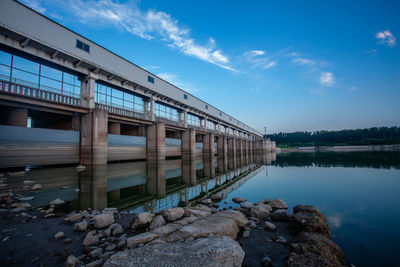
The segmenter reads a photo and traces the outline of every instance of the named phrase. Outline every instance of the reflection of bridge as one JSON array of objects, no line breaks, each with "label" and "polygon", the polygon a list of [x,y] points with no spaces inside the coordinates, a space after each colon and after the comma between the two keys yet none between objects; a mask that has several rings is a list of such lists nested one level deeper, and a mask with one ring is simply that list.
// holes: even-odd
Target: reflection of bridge
[{"label": "reflection of bridge", "polygon": [[144,159],[153,160],[163,160],[167,157],[192,158],[203,155],[208,157],[217,154],[223,157],[251,156],[266,149],[273,150],[273,143],[263,139],[260,133],[240,121],[124,59],[95,43],[39,14],[16,1],[4,0],[0,2],[0,113],[0,168],[33,165],[67,164],[102,165],[115,161]]}]

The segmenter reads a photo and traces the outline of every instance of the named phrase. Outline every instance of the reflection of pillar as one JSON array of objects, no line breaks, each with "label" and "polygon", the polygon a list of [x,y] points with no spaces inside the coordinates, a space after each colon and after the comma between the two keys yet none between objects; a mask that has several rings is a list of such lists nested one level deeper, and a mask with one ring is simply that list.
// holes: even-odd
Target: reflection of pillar
[{"label": "reflection of pillar", "polygon": [[163,160],[165,160],[165,123],[161,122],[158,122],[153,125],[147,127],[147,159],[151,161],[154,160],[158,161]]},{"label": "reflection of pillar", "polygon": [[80,172],[80,188],[79,195],[80,193],[79,202],[79,206],[81,210],[89,208],[96,209],[103,209],[107,207],[107,165],[97,166],[87,167],[85,171]]},{"label": "reflection of pillar", "polygon": [[165,160],[156,161],[154,160],[147,160],[147,189],[148,193],[158,198],[166,195],[166,188],[165,167]]},{"label": "reflection of pillar", "polygon": [[212,178],[211,171],[211,162],[210,158],[204,158],[203,163],[204,176],[207,178]]},{"label": "reflection of pillar", "polygon": [[116,189],[118,190],[114,190],[108,193],[109,197],[108,201],[111,202],[116,202],[120,200],[120,189]]},{"label": "reflection of pillar", "polygon": [[107,125],[109,126],[108,131],[109,135],[110,134],[120,135],[121,133],[121,124],[116,122],[114,122]]},{"label": "reflection of pillar", "polygon": [[208,193],[208,182],[206,181],[202,183],[201,186],[201,192],[206,193]]},{"label": "reflection of pillar", "polygon": [[214,155],[214,135],[213,133],[209,133],[205,135],[204,134],[203,141],[203,148],[204,154],[203,154],[206,158],[210,157]]},{"label": "reflection of pillar", "polygon": [[107,126],[108,115],[106,111],[98,109],[93,109],[88,113],[82,115],[81,122],[81,164],[86,166],[95,165],[102,165],[107,164],[107,132],[108,124]]},{"label": "reflection of pillar", "polygon": [[194,159],[191,159],[187,160],[182,160],[182,175],[183,183],[184,183],[189,186],[193,186],[196,185],[196,163]]}]

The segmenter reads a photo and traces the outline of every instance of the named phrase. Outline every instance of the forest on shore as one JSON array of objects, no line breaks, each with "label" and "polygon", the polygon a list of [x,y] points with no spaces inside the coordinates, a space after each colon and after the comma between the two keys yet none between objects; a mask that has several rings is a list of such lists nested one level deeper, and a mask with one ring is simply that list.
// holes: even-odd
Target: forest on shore
[{"label": "forest on shore", "polygon": [[287,147],[323,146],[333,146],[356,145],[383,145],[400,144],[400,128],[396,126],[391,127],[375,127],[363,129],[349,129],[337,131],[330,131],[324,130],[312,132],[306,131],[300,131],[288,133],[279,133],[264,135],[277,143],[277,146],[284,148]]}]

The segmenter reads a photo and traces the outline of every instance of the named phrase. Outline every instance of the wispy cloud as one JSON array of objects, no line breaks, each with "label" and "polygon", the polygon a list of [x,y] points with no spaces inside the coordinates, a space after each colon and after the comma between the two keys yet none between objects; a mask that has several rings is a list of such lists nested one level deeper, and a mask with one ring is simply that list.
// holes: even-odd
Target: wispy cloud
[{"label": "wispy cloud", "polygon": [[45,14],[47,10],[41,5],[41,1],[35,0],[22,0],[21,2],[26,5],[40,13]]},{"label": "wispy cloud", "polygon": [[376,49],[368,49],[370,50],[365,50],[365,53],[371,56],[375,56],[377,52]]},{"label": "wispy cloud", "polygon": [[392,47],[396,46],[397,41],[395,36],[388,30],[384,30],[386,31],[383,31],[376,33],[375,37],[379,40],[380,40],[380,43],[384,44],[390,47]]},{"label": "wispy cloud", "polygon": [[329,72],[322,72],[320,76],[320,77],[319,81],[321,85],[326,86],[332,86],[334,83],[334,78],[333,73]]},{"label": "wispy cloud", "polygon": [[351,86],[347,89],[351,92],[353,92],[357,90],[359,89],[355,86]]},{"label": "wispy cloud", "polygon": [[179,75],[171,73],[165,72],[163,73],[158,73],[157,76],[174,85],[190,93],[195,93],[199,91],[190,84],[191,83],[184,82],[180,79]]},{"label": "wispy cloud", "polygon": [[266,52],[262,50],[247,50],[243,55],[244,59],[248,62],[251,63],[253,68],[260,68],[263,70],[271,68],[275,66],[276,66],[277,62],[272,60],[270,56],[266,56]]},{"label": "wispy cloud", "polygon": [[313,66],[317,63],[314,61],[309,59],[298,57],[295,58],[291,61],[295,64],[303,66]]}]

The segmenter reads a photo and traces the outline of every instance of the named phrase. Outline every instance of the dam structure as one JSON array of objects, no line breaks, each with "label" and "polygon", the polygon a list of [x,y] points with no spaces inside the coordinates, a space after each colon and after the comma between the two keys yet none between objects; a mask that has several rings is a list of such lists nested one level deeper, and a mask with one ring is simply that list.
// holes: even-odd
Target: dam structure
[{"label": "dam structure", "polygon": [[180,158],[184,161],[190,161],[197,157],[211,158],[216,156],[228,162],[227,158],[250,160],[254,154],[274,150],[275,144],[267,139],[258,131],[211,105],[130,62],[123,58],[16,1],[10,0],[2,0],[0,7],[0,168],[71,164],[90,166],[100,166],[112,162],[139,160],[161,162],[168,158]]}]

